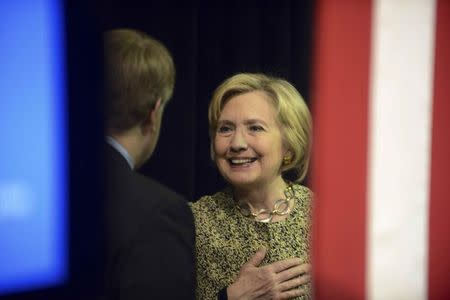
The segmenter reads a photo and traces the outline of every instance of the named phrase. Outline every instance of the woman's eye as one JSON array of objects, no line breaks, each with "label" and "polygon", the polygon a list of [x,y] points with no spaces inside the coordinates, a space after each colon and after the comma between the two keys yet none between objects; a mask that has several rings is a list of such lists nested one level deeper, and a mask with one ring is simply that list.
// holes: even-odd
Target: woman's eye
[{"label": "woman's eye", "polygon": [[256,125],[252,125],[251,127],[250,125],[250,130],[253,131],[257,132],[260,131],[264,131],[264,128],[262,126]]},{"label": "woman's eye", "polygon": [[220,133],[227,133],[231,131],[231,127],[227,126],[220,126],[217,131]]}]

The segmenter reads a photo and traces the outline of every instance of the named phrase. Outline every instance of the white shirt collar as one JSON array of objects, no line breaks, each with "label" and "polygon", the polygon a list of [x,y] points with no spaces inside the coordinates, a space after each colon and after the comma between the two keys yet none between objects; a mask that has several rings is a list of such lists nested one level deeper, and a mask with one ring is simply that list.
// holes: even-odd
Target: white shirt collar
[{"label": "white shirt collar", "polygon": [[110,136],[106,136],[105,138],[106,142],[112,146],[115,149],[124,157],[131,169],[134,169],[134,160],[127,150],[116,140],[112,137]]}]

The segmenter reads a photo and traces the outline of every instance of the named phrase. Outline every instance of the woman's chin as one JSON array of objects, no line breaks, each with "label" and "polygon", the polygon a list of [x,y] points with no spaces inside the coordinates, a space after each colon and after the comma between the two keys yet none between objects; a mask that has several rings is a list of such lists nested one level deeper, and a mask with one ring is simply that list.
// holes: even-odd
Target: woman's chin
[{"label": "woman's chin", "polygon": [[228,178],[228,182],[234,187],[239,188],[248,188],[254,186],[256,186],[258,182],[255,178],[246,178],[240,177],[238,178]]}]

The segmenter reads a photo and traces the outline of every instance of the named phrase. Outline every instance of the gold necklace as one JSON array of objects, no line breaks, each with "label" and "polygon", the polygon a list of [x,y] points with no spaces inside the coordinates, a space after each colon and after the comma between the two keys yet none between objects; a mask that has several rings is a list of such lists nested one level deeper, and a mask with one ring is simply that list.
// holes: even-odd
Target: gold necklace
[{"label": "gold necklace", "polygon": [[243,201],[238,202],[238,207],[240,211],[245,217],[252,218],[257,222],[268,223],[272,221],[274,215],[282,216],[287,215],[292,211],[291,204],[294,199],[294,194],[293,190],[292,185],[289,185],[287,189],[289,196],[285,199],[280,199],[276,201],[272,210],[265,209],[261,209],[257,212],[253,212],[247,202]]}]

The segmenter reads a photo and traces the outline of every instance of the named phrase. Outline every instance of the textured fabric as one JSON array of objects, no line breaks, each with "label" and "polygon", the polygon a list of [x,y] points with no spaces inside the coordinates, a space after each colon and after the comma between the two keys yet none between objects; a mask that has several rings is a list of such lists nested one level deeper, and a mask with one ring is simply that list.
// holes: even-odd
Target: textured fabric
[{"label": "textured fabric", "polygon": [[[230,285],[237,276],[242,265],[248,261],[261,246],[265,246],[268,251],[262,265],[289,258],[298,257],[304,262],[309,262],[310,216],[311,192],[308,188],[294,183],[293,187],[295,203],[292,211],[286,219],[280,222],[268,223],[262,223],[243,216],[235,204],[230,189],[226,189],[211,196],[205,196],[191,205],[196,227],[196,242],[197,282],[196,295],[197,299],[216,299],[219,292],[222,288]],[[304,296],[296,299],[309,299],[311,296]]]}]

